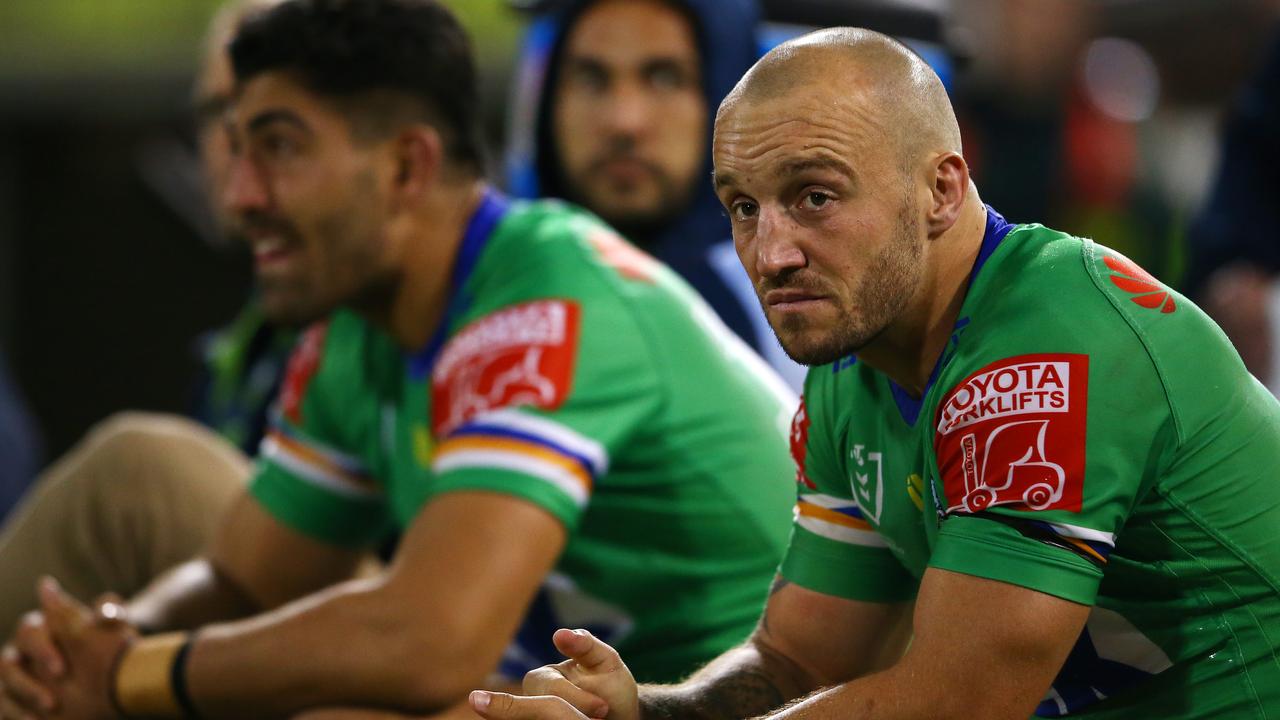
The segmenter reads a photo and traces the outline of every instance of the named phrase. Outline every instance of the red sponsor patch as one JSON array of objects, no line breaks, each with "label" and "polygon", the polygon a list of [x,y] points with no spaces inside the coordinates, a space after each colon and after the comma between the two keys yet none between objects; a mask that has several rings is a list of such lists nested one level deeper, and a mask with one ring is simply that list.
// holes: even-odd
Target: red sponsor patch
[{"label": "red sponsor patch", "polygon": [[307,387],[318,370],[329,325],[327,321],[313,325],[307,329],[299,340],[289,359],[279,395],[283,414],[291,423],[302,424],[301,410]]},{"label": "red sponsor patch", "polygon": [[1131,300],[1142,307],[1150,309],[1160,308],[1162,313],[1168,314],[1176,311],[1176,304],[1165,287],[1153,276],[1131,261],[1121,256],[1103,255],[1104,264],[1114,272],[1110,277],[1112,283],[1125,292],[1133,296]]},{"label": "red sponsor patch", "polygon": [[800,404],[792,420],[790,435],[790,449],[792,457],[796,465],[796,482],[808,488],[817,490],[817,486],[807,476],[805,465],[807,450],[808,431],[811,423],[807,411],[803,395],[800,399]]},{"label": "red sponsor patch", "polygon": [[472,322],[451,338],[442,351],[432,373],[432,427],[435,437],[443,437],[479,414],[509,406],[531,405],[547,409],[559,408],[569,393],[577,351],[580,308],[576,302],[561,300],[539,300],[502,309]]},{"label": "red sponsor patch", "polygon": [[595,249],[604,263],[616,270],[619,274],[628,279],[652,282],[658,263],[655,259],[628,242],[614,232],[602,228],[590,233],[588,240]]},{"label": "red sponsor patch", "polygon": [[1033,354],[1007,358],[987,366],[965,379],[945,395],[938,412],[934,445],[943,482],[948,512],[977,512],[997,504],[1021,510],[1081,510],[1084,471],[1087,402],[1088,356],[1079,354]]}]

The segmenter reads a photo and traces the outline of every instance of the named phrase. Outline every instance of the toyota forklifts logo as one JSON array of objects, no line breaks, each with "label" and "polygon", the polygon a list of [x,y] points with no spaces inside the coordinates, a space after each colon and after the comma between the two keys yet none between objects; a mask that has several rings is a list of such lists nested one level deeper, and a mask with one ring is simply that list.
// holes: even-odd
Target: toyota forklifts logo
[{"label": "toyota forklifts logo", "polygon": [[1043,354],[1012,357],[991,364],[968,377],[947,393],[938,412],[935,446],[949,512],[978,512],[997,504],[1028,510],[1062,509],[1076,512],[1080,511],[1084,470],[1088,356],[1075,354]]}]

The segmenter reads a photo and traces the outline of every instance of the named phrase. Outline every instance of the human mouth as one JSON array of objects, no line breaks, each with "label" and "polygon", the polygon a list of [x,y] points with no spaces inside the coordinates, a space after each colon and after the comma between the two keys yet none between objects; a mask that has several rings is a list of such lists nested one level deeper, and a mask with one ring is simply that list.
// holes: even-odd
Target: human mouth
[{"label": "human mouth", "polygon": [[251,236],[249,241],[256,267],[260,270],[265,270],[279,265],[288,260],[294,251],[294,246],[286,239],[278,235]]},{"label": "human mouth", "polygon": [[596,164],[596,170],[605,180],[621,184],[633,184],[642,182],[656,174],[655,168],[649,163],[638,158],[630,157],[619,157],[603,161]]},{"label": "human mouth", "polygon": [[764,302],[769,309],[781,312],[803,311],[809,309],[826,300],[825,296],[814,292],[800,289],[782,288],[768,291],[765,295]]}]

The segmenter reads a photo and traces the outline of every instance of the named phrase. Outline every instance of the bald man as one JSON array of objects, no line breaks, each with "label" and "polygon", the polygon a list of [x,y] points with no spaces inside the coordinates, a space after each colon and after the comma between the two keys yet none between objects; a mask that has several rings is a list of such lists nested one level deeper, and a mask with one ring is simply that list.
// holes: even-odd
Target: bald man
[{"label": "bald man", "polygon": [[528,674],[524,698],[476,691],[471,706],[491,720],[786,717],[803,718],[1233,718],[1280,717],[1280,545],[1274,541],[1280,522],[1280,406],[1248,373],[1219,330],[1196,307],[1113,250],[1036,225],[1011,225],[981,201],[969,177],[951,107],[936,76],[902,45],[876,33],[836,28],[776,48],[751,70],[719,109],[714,142],[715,187],[732,220],[736,248],[781,343],[791,356],[811,367],[791,437],[800,488],[793,536],[762,620],[752,637],[679,685],[637,687],[613,650],[584,631],[559,630],[553,640],[569,660]]}]

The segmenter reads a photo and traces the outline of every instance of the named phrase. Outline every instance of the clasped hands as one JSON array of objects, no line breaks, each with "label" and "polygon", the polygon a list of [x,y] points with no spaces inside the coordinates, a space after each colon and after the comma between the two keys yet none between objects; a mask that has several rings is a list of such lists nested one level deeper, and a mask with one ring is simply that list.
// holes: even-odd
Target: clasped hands
[{"label": "clasped hands", "polygon": [[120,717],[112,704],[112,677],[115,664],[139,633],[123,619],[123,610],[116,596],[103,596],[90,608],[66,594],[53,578],[43,578],[37,586],[40,608],[25,615],[12,639],[0,649],[0,720],[35,720],[41,718],[66,718],[70,720],[113,720]]},{"label": "clasped hands", "polygon": [[[25,615],[12,640],[0,650],[0,720],[66,719],[71,720],[115,720],[120,717],[112,702],[113,673],[118,660],[140,633],[123,619],[122,609],[114,595],[100,598],[92,609],[66,594],[52,578],[43,578],[38,587],[40,609]],[[638,691],[632,675],[615,650],[586,631],[561,629],[554,634],[553,643],[569,659],[529,672],[523,681],[524,696],[477,690],[469,696],[471,708],[488,720],[639,720]]]},{"label": "clasped hands", "polygon": [[616,650],[584,630],[560,629],[553,636],[554,645],[568,660],[536,669],[526,675],[523,684],[523,696],[478,690],[471,693],[469,703],[476,713],[489,720],[585,720],[589,719],[640,720],[637,683]]}]

